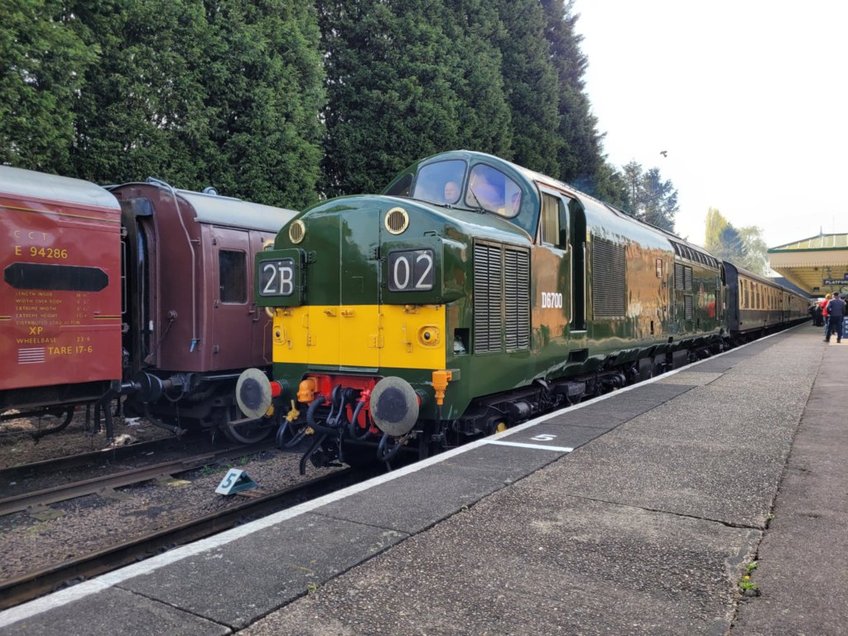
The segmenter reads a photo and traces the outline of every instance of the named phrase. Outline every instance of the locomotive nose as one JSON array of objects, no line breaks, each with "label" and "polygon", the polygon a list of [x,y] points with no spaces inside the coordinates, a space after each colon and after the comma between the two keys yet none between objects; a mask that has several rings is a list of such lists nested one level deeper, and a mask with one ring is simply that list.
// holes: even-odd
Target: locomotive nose
[{"label": "locomotive nose", "polygon": [[371,394],[370,401],[370,408],[373,419],[378,428],[386,434],[397,437],[407,434],[413,427],[418,419],[420,400],[419,396],[407,381],[398,377],[390,376],[382,379],[377,383]]}]

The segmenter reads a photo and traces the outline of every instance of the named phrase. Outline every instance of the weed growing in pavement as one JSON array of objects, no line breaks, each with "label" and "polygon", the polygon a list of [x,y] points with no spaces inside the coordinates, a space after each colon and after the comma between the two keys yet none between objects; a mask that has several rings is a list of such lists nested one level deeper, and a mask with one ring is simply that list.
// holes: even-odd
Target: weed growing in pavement
[{"label": "weed growing in pavement", "polygon": [[758,561],[753,561],[745,565],[745,572],[738,584],[739,587],[743,595],[751,597],[760,595],[761,593],[758,584],[751,580],[752,573],[758,568]]}]

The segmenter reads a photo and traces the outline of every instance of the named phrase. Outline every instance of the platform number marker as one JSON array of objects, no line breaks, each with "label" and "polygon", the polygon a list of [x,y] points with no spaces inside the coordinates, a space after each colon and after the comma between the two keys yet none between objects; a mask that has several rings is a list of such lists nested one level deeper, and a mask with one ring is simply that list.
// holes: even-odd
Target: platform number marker
[{"label": "platform number marker", "polygon": [[239,469],[231,468],[226,474],[218,486],[215,491],[217,494],[228,495],[234,494],[246,490],[254,488],[258,486],[247,474],[245,471]]},{"label": "platform number marker", "polygon": [[540,434],[531,438],[531,440],[536,441],[553,441],[558,435],[552,434]]}]

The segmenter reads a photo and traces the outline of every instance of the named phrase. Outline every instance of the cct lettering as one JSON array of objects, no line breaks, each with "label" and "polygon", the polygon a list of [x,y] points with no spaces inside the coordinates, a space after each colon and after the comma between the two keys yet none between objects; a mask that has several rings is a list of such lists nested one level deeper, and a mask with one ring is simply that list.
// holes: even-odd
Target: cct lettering
[{"label": "cct lettering", "polygon": [[554,308],[558,309],[563,307],[563,295],[560,293],[541,292],[541,308]]}]

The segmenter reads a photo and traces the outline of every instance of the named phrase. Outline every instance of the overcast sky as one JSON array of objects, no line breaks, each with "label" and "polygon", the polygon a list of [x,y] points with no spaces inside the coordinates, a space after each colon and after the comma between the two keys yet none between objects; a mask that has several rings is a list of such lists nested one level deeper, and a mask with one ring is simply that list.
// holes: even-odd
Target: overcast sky
[{"label": "overcast sky", "polygon": [[588,56],[587,90],[600,132],[605,133],[604,153],[617,168],[634,159],[646,169],[655,167],[678,189],[677,233],[700,245],[704,243],[704,222],[708,208],[715,207],[736,227],[759,225],[769,248],[819,234],[848,231],[846,181],[848,138],[848,3],[841,0],[810,0],[801,3],[782,0],[574,0],[578,32],[583,35],[582,50]]}]

